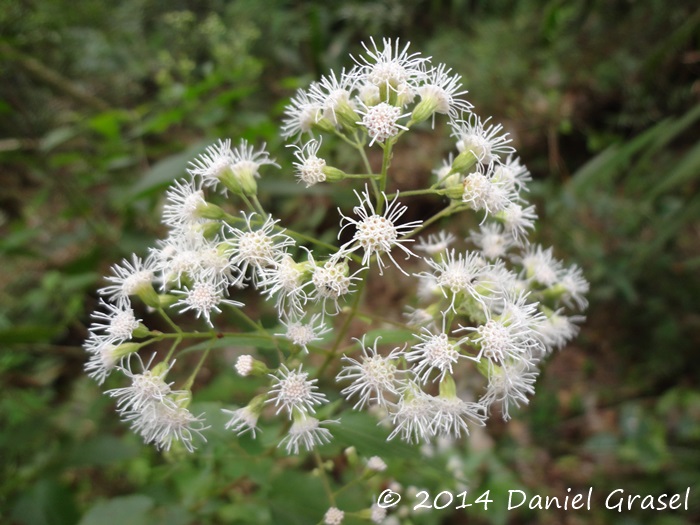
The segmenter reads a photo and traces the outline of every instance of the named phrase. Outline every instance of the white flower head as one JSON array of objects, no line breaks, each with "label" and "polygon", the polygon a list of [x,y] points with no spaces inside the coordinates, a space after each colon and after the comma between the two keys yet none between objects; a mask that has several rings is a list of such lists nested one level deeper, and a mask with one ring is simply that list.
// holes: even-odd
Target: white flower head
[{"label": "white flower head", "polygon": [[537,303],[525,303],[527,295],[522,295],[514,301],[507,300],[502,315],[494,316],[489,310],[485,311],[487,322],[477,327],[460,327],[457,331],[473,331],[474,335],[470,337],[471,341],[479,347],[478,355],[474,359],[479,361],[482,356],[489,360],[490,364],[501,364],[507,361],[514,360],[530,359],[534,354],[539,354],[542,350],[542,345],[537,329],[543,317],[537,313]]},{"label": "white flower head", "polygon": [[308,352],[307,345],[313,342],[322,340],[322,336],[331,331],[332,327],[327,325],[323,321],[323,315],[319,313],[312,316],[308,323],[301,322],[304,320],[288,321],[282,321],[282,325],[286,326],[286,330],[284,334],[275,334],[282,335],[295,344],[299,346]]},{"label": "white flower head", "polygon": [[434,410],[434,416],[432,422],[432,432],[436,435],[454,439],[458,439],[463,435],[469,435],[469,425],[475,424],[483,427],[485,420],[484,408],[479,404],[464,401],[457,397],[443,395],[433,398]]},{"label": "white flower head", "polygon": [[582,316],[567,316],[562,314],[562,309],[549,313],[541,323],[537,326],[537,331],[542,342],[546,353],[548,353],[555,349],[561,349],[567,343],[577,335],[580,329],[579,324],[586,319]]},{"label": "white flower head", "polygon": [[517,243],[526,243],[528,230],[534,230],[534,223],[537,218],[534,205],[524,206],[515,202],[511,202],[496,216],[502,223],[506,232],[510,234]]},{"label": "white flower head", "polygon": [[272,397],[265,402],[274,402],[275,407],[278,407],[276,414],[285,409],[291,417],[295,412],[308,413],[315,413],[315,406],[323,404],[327,402],[326,396],[322,393],[316,392],[317,388],[317,379],[309,380],[307,372],[302,372],[301,364],[297,370],[290,370],[283,364],[276,374],[269,374],[275,383],[270,390]]},{"label": "white flower head", "polygon": [[127,355],[124,351],[124,347],[116,340],[108,334],[102,334],[98,335],[93,332],[84,344],[84,350],[90,354],[89,360],[84,364],[84,369],[88,376],[93,379],[99,384],[103,384],[106,378],[117,366],[121,359]]},{"label": "white flower head", "polygon": [[475,158],[483,164],[494,164],[502,155],[506,156],[511,154],[516,150],[508,144],[512,142],[507,133],[502,133],[504,127],[500,124],[486,125],[490,117],[483,121],[476,115],[472,113],[467,120],[457,120],[453,127],[452,134],[457,140],[457,149],[461,152],[472,152]]},{"label": "white flower head", "polygon": [[434,114],[437,113],[448,115],[451,119],[455,120],[463,113],[469,112],[473,106],[466,100],[459,98],[467,93],[467,90],[460,91],[462,86],[461,82],[461,76],[455,74],[451,74],[451,69],[447,68],[444,64],[440,64],[428,72],[424,82],[417,88],[417,92],[422,101],[426,102],[433,110],[433,124],[434,122]]},{"label": "white flower head", "polygon": [[453,249],[444,254],[440,254],[439,262],[428,257],[424,259],[434,272],[423,272],[417,275],[422,278],[435,279],[435,284],[445,297],[450,299],[450,309],[456,312],[455,305],[458,298],[464,298],[468,295],[481,303],[492,293],[491,283],[482,278],[488,267],[476,252],[458,253]]},{"label": "white flower head", "polygon": [[371,513],[370,518],[373,523],[377,524],[381,524],[384,520],[386,518],[387,512],[386,508],[380,506],[375,502],[371,507]]},{"label": "white flower head", "polygon": [[259,411],[251,407],[251,405],[246,405],[248,406],[235,410],[221,409],[222,412],[230,417],[229,421],[225,424],[225,429],[233,431],[238,435],[241,435],[249,431],[254,439],[256,436],[256,431],[258,431],[257,423],[260,415]]},{"label": "white flower head", "polygon": [[262,276],[262,269],[268,266],[274,266],[278,260],[284,256],[286,248],[295,244],[292,238],[284,234],[284,230],[275,231],[275,227],[278,221],[268,216],[260,227],[255,227],[254,223],[259,221],[255,212],[248,215],[242,214],[246,224],[244,229],[233,228],[227,225],[229,248],[226,253],[231,257],[231,264],[239,266],[241,279],[245,278],[248,268],[252,266],[254,270],[252,278],[255,285]]},{"label": "white flower head", "polygon": [[381,102],[377,104],[369,107],[363,104],[362,108],[358,109],[358,113],[363,119],[355,123],[364,126],[371,140],[369,146],[371,146],[376,142],[382,143],[398,134],[400,130],[408,130],[408,128],[398,122],[401,119],[410,116],[410,113],[401,114],[401,108],[389,104],[385,102]]},{"label": "white flower head", "polygon": [[324,525],[341,525],[344,519],[345,513],[341,510],[336,507],[330,507],[327,511],[324,516]]},{"label": "white flower head", "polygon": [[91,316],[98,321],[91,325],[89,330],[94,333],[101,332],[106,336],[115,340],[123,341],[131,339],[133,335],[133,331],[139,327],[141,319],[136,319],[133,309],[128,305],[115,305],[107,303],[100,299],[100,306],[108,310],[108,313],[96,311]]},{"label": "white flower head", "polygon": [[381,255],[386,254],[395,266],[404,274],[408,275],[398,264],[391,253],[393,247],[397,247],[403,251],[407,259],[416,255],[405,247],[404,243],[414,241],[410,239],[401,239],[400,236],[404,235],[422,224],[422,221],[412,221],[401,225],[396,222],[403,216],[407,209],[406,205],[401,205],[398,201],[398,191],[395,197],[390,203],[385,193],[382,193],[385,209],[382,215],[377,214],[366,187],[362,194],[355,193],[360,201],[360,205],[352,208],[358,219],[351,218],[341,214],[341,223],[346,222],[342,226],[338,235],[349,225],[353,225],[356,230],[351,241],[341,247],[341,251],[348,253],[360,248],[364,250],[362,265],[368,266],[372,256],[376,255],[377,262],[381,275],[385,266]]},{"label": "white flower head", "polygon": [[494,180],[505,183],[516,192],[527,190],[527,183],[533,180],[529,171],[521,162],[519,158],[510,155],[504,163],[500,163],[494,166],[493,175]]},{"label": "white flower head", "polygon": [[320,421],[314,417],[304,414],[295,417],[292,425],[288,433],[279,444],[278,446],[284,445],[288,454],[298,454],[302,445],[309,452],[318,446],[329,443],[333,437],[329,430],[320,426],[339,422],[335,420]]},{"label": "white flower head", "polygon": [[559,282],[559,277],[562,271],[562,263],[553,257],[553,248],[544,249],[539,245],[534,245],[528,247],[521,257],[515,259],[522,264],[523,270],[523,277],[546,287],[553,286]]},{"label": "white flower head", "polygon": [[344,68],[339,77],[332,70],[328,76],[323,76],[319,82],[312,83],[309,89],[309,97],[320,106],[320,115],[327,120],[334,126],[353,126],[357,118],[355,102],[351,99],[351,94],[355,80],[353,72],[346,74]]},{"label": "white flower head", "polygon": [[435,255],[448,250],[450,246],[456,239],[455,235],[445,230],[441,230],[436,234],[429,234],[427,238],[420,237],[415,248],[429,255]]},{"label": "white flower head", "polygon": [[516,361],[508,361],[490,370],[488,387],[486,392],[479,401],[487,410],[496,402],[501,403],[503,419],[507,421],[510,417],[509,409],[511,404],[517,406],[521,404],[528,404],[528,395],[534,395],[534,387],[539,371],[534,362],[526,360],[518,360]]},{"label": "white flower head", "polygon": [[156,402],[163,402],[166,397],[172,393],[171,387],[172,383],[166,383],[165,378],[174,363],[167,364],[163,363],[150,370],[151,361],[144,365],[137,353],[136,357],[142,369],[142,373],[134,373],[131,368],[131,361],[127,359],[125,365],[118,368],[131,380],[131,386],[109,390],[104,393],[117,400],[117,410],[122,413],[142,411],[145,407]]},{"label": "white flower head", "polygon": [[323,109],[323,105],[310,97],[308,92],[300,88],[290,102],[285,108],[281,137],[286,138],[296,137],[298,140],[303,133],[310,133],[313,127],[318,121]]},{"label": "white flower head", "polygon": [[399,347],[395,348],[386,356],[379,354],[377,348],[380,338],[376,339],[373,346],[365,346],[364,338],[358,341],[362,349],[362,355],[357,359],[345,356],[343,358],[348,364],[344,365],[335,379],[340,382],[350,380],[353,384],[341,390],[341,394],[348,400],[357,394],[358,399],[353,408],[361,409],[367,404],[375,403],[384,406],[388,404],[387,396],[399,396],[399,386],[401,382],[402,371],[398,369],[397,364],[399,357],[403,354],[403,349]]},{"label": "white flower head", "polygon": [[264,165],[270,165],[279,168],[280,166],[271,158],[265,148],[265,143],[257,150],[244,139],[242,139],[238,147],[231,149],[231,164],[230,168],[234,176],[237,180],[242,181],[248,178],[260,178],[259,169]]},{"label": "white flower head", "polygon": [[180,442],[189,452],[193,452],[195,448],[193,441],[196,436],[206,441],[202,433],[205,429],[203,415],[194,416],[186,406],[188,398],[167,397],[161,402],[156,402],[146,405],[139,411],[133,411],[124,414],[123,420],[131,423],[131,428],[143,438],[145,443],[154,443],[158,449],[168,451],[174,442]]},{"label": "white flower head", "polygon": [[574,305],[580,310],[584,310],[587,306],[588,302],[585,296],[589,290],[589,284],[583,275],[582,269],[574,264],[561,272],[559,282],[560,286],[564,289],[564,293],[562,297],[563,303],[570,307]]},{"label": "white flower head", "polygon": [[204,186],[214,188],[218,185],[222,178],[230,174],[230,168],[233,161],[233,156],[231,148],[231,140],[227,139],[223,140],[219,139],[218,143],[207,147],[204,153],[200,154],[197,158],[189,163],[188,173],[194,176],[199,176]]},{"label": "white flower head", "polygon": [[[321,301],[323,312],[332,315],[337,314],[340,310],[339,299],[350,293],[353,281],[361,279],[357,275],[362,269],[358,270],[354,274],[350,274],[347,259],[336,256],[321,264],[314,262],[312,257],[309,258],[312,263],[313,270],[311,282],[314,286],[314,290],[309,296],[309,300],[316,301]],[[330,310],[328,308],[329,301],[334,308]]]},{"label": "white flower head", "polygon": [[418,364],[413,366],[412,371],[422,383],[427,383],[433,370],[437,370],[438,374],[433,381],[442,380],[446,374],[453,374],[453,365],[457,363],[460,357],[460,341],[451,340],[447,332],[446,315],[443,315],[442,329],[434,332],[424,326],[420,333],[415,335],[420,341],[411,348],[406,354],[407,361]]},{"label": "white flower head", "polygon": [[303,306],[309,300],[304,289],[303,277],[309,269],[309,263],[297,263],[289,254],[284,254],[270,266],[260,269],[260,277],[258,281],[258,286],[268,298],[275,297],[278,312],[281,316],[285,311],[288,316],[296,316],[303,315]]},{"label": "white flower head", "polygon": [[495,214],[507,208],[513,196],[509,191],[505,184],[495,181],[488,175],[483,173],[483,170],[479,164],[474,171],[466,175],[462,182],[463,189],[462,196],[462,201],[469,204],[476,211],[485,211],[484,220],[488,214]]},{"label": "white flower head", "polygon": [[324,170],[326,163],[324,159],[317,156],[322,140],[318,140],[311,138],[300,147],[296,145],[289,145],[297,149],[294,154],[298,161],[293,163],[296,168],[296,175],[299,181],[304,182],[307,188],[311,186],[326,180],[326,176]]},{"label": "white flower head", "polygon": [[497,223],[486,223],[481,225],[479,231],[471,231],[468,239],[480,249],[481,253],[486,259],[493,260],[504,257],[509,249],[515,244],[513,237],[504,231],[502,226]]},{"label": "white flower head", "polygon": [[377,456],[371,456],[367,461],[366,466],[370,471],[377,472],[384,472],[387,468],[386,464],[381,457]]},{"label": "white flower head", "polygon": [[252,372],[253,368],[253,364],[254,360],[252,356],[248,354],[244,354],[239,356],[237,360],[235,365],[235,369],[238,374],[243,377],[248,376]]},{"label": "white flower head", "polygon": [[114,275],[105,277],[105,280],[113,284],[97,290],[101,295],[108,296],[111,301],[115,302],[120,306],[127,306],[131,303],[129,297],[143,292],[152,291],[153,289],[155,262],[153,258],[149,257],[144,260],[133,254],[131,262],[123,258],[121,265],[113,265],[111,270]]},{"label": "white flower head", "polygon": [[386,439],[390,440],[399,435],[402,440],[411,443],[428,442],[433,435],[432,423],[434,416],[434,408],[431,396],[422,391],[418,385],[409,383],[396,407],[392,407],[389,413],[394,429]]},{"label": "white flower head", "polygon": [[395,99],[402,106],[413,100],[416,88],[421,80],[425,79],[425,64],[429,61],[429,57],[421,57],[419,52],[408,54],[409,42],[402,49],[397,38],[393,44],[390,38],[382,39],[383,48],[380,49],[372,38],[370,38],[371,48],[363,43],[367,56],[361,56],[357,59],[353,57],[358,66],[355,75],[359,83],[372,85],[379,89],[380,99],[385,102]]},{"label": "white flower head", "polygon": [[225,304],[235,307],[243,307],[244,303],[224,298],[225,288],[214,280],[205,278],[195,281],[191,287],[186,287],[182,290],[174,290],[174,294],[182,296],[178,301],[174,303],[174,307],[181,306],[181,313],[191,310],[195,312],[197,318],[203,317],[210,326],[213,326],[211,319],[212,312],[221,313],[220,305]]},{"label": "white flower head", "polygon": [[174,182],[166,192],[166,198],[167,202],[164,206],[162,216],[164,224],[176,228],[181,226],[200,223],[204,221],[201,215],[202,210],[206,208],[207,203],[204,197],[204,193],[201,188],[201,182],[195,179],[191,180],[179,180]]}]

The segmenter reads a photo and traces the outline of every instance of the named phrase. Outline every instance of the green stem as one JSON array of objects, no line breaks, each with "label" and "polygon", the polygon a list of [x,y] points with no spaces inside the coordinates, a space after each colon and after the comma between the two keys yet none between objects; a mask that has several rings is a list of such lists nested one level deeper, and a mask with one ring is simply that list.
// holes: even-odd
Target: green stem
[{"label": "green stem", "polygon": [[344,174],[343,176],[344,178],[363,179],[377,179],[381,176],[378,174]]},{"label": "green stem", "polygon": [[168,353],[165,359],[165,363],[169,363],[174,353],[174,352],[181,342],[183,337],[178,334],[178,337],[174,340]]},{"label": "green stem", "polygon": [[172,321],[172,320],[163,309],[164,308],[158,308],[158,311],[161,316],[167,323],[176,333],[181,334],[183,333],[179,326]]},{"label": "green stem", "polygon": [[443,217],[456,213],[462,209],[466,209],[460,204],[451,203],[448,206],[425,221],[424,221],[422,225],[418,227],[404,236],[403,238],[409,238],[414,236],[426,228],[431,224]]},{"label": "green stem", "polygon": [[367,279],[363,278],[358,286],[351,309],[350,313],[347,315],[330,352],[326,357],[316,374],[316,378],[321,377],[332,361],[335,357],[338,349],[342,341],[346,335],[350,327],[350,325],[357,313],[361,297],[365,287]]},{"label": "green stem", "polygon": [[248,208],[251,212],[257,212],[256,208],[254,207],[252,203],[245,194],[241,193],[240,192],[240,196]]},{"label": "green stem", "polygon": [[394,140],[390,139],[383,146],[383,152],[381,174],[379,181],[379,185],[380,197],[377,198],[376,208],[378,216],[382,214],[384,205],[384,200],[381,195],[385,194],[388,176],[388,170],[391,162]]},{"label": "green stem", "polygon": [[212,346],[208,346],[202,355],[198,363],[192,373],[187,380],[183,386],[183,390],[190,390],[196,377],[204,362],[208,356]]},{"label": "green stem", "polygon": [[428,189],[414,190],[404,191],[400,192],[399,198],[400,197],[415,196],[419,195],[436,194],[440,194],[444,190],[439,190],[430,188]]},{"label": "green stem", "polygon": [[268,214],[264,209],[259,201],[257,197],[257,195],[252,195],[251,197],[254,206],[258,212],[262,217],[266,217]]},{"label": "green stem", "polygon": [[319,475],[321,479],[331,507],[336,507],[336,502],[335,497],[330,485],[321,457],[317,450],[314,450],[314,457],[316,461],[319,471]]}]

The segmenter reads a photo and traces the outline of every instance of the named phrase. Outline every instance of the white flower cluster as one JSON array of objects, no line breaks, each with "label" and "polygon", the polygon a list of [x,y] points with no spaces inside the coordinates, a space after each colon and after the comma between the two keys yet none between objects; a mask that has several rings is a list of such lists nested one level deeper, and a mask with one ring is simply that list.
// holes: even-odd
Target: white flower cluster
[{"label": "white flower cluster", "polygon": [[[213,145],[189,165],[189,179],[174,182],[167,192],[162,218],[170,233],[144,260],[135,256],[112,269],[100,308],[85,347],[90,355],[86,370],[101,384],[113,369],[123,372],[132,386],[110,390],[124,419],[147,441],[167,450],[176,440],[192,451],[194,435],[201,435],[204,420],[189,413],[190,388],[199,366],[177,391],[165,380],[172,367],[172,354],[187,337],[203,338],[203,332],[182,332],[165,311],[192,312],[211,327],[224,306],[232,309],[280,348],[281,363],[272,370],[251,355],[240,356],[235,369],[242,376],[268,377],[270,387],[241,408],[223,411],[231,417],[225,428],[255,437],[261,416],[289,418],[288,430],[280,443],[292,455],[331,441],[328,425],[339,421],[318,419],[332,411],[325,394],[318,391],[318,379],[334,367],[341,394],[359,409],[376,406],[394,426],[389,438],[399,437],[409,442],[466,436],[471,425],[484,425],[493,405],[499,403],[504,418],[510,418],[510,406],[524,404],[533,393],[540,360],[575,336],[582,318],[571,311],[585,309],[588,285],[579,268],[556,260],[551,249],[529,244],[528,235],[534,228],[535,210],[523,196],[531,174],[520,162],[503,127],[479,118],[465,99],[460,76],[392,40],[371,41],[350,70],[330,74],[297,93],[286,110],[281,134],[293,143],[295,162],[287,168],[306,186],[362,179],[351,214],[339,209],[338,247],[283,227],[259,204],[257,181],[264,166],[280,167],[263,147],[257,150],[244,140],[235,148],[227,138]],[[386,352],[380,339],[358,338],[359,352],[352,354],[344,344],[370,271],[375,267],[380,278],[393,272],[416,291],[405,320],[406,342]],[[436,171],[430,188],[387,194],[393,146],[404,134],[424,122],[434,123],[436,115],[446,117],[456,149]],[[249,286],[273,304],[278,320],[277,333],[248,318],[230,294]],[[365,173],[345,173],[320,155],[323,142],[319,134],[333,135],[358,152]],[[131,359],[142,347],[168,338],[175,343],[166,359],[137,375],[131,372]],[[413,219],[405,200],[417,194],[447,198],[448,206],[432,218]],[[136,297],[159,314],[176,330],[171,335],[147,329],[137,317],[130,302]],[[453,232],[447,217],[469,210],[475,213],[478,231]],[[466,391],[463,384],[471,369],[484,377],[485,391]],[[365,151],[370,146],[383,151],[382,172],[374,172]],[[209,201],[215,192],[236,201],[237,213]],[[343,512],[331,508],[325,522],[341,523]],[[416,235],[431,224],[434,232],[413,245]],[[321,365],[310,354],[326,356]],[[415,259],[410,267],[401,261]]]}]

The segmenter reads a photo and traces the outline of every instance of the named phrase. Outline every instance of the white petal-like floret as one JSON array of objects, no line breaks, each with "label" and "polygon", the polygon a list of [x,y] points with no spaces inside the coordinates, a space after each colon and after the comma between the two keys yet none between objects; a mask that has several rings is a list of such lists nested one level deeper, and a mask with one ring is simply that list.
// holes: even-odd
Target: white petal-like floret
[{"label": "white petal-like floret", "polygon": [[269,374],[275,383],[269,391],[271,398],[265,402],[274,403],[278,413],[283,410],[287,411],[290,417],[296,412],[305,413],[315,413],[315,407],[328,402],[325,394],[317,392],[317,379],[309,380],[307,372],[302,372],[301,364],[297,370],[291,370],[283,364],[276,374]]},{"label": "white petal-like floret", "polygon": [[343,229],[350,225],[355,226],[355,232],[352,239],[341,247],[341,252],[350,253],[360,248],[364,251],[362,263],[368,267],[371,257],[375,256],[381,275],[385,266],[382,255],[386,255],[399,270],[408,275],[398,264],[390,252],[396,247],[403,251],[407,259],[416,255],[403,244],[407,242],[413,242],[413,239],[399,238],[421,225],[423,221],[412,221],[401,225],[396,222],[406,213],[407,207],[398,203],[398,194],[390,203],[385,193],[382,194],[384,201],[385,209],[382,215],[377,214],[371,200],[367,187],[361,194],[355,192],[361,204],[353,209],[357,219],[343,215],[341,221],[342,226],[338,236],[342,233]]}]

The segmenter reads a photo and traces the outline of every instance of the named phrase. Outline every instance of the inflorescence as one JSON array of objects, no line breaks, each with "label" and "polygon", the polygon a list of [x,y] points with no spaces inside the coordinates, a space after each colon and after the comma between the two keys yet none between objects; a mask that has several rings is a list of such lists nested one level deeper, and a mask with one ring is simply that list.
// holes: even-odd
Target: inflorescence
[{"label": "inflorescence", "polygon": [[[284,170],[306,187],[343,181],[353,186],[358,203],[350,210],[339,210],[338,247],[287,229],[259,203],[257,181],[266,171],[280,167],[263,147],[220,140],[191,162],[186,179],[175,181],[165,195],[163,221],[170,233],[148,252],[113,266],[87,339],[87,373],[101,385],[112,372],[122,374],[129,385],[106,392],[116,400],[118,413],[145,441],[165,450],[179,444],[191,452],[206,434],[206,418],[191,412],[191,388],[201,363],[182,382],[173,377],[179,370],[174,360],[184,341],[216,339],[215,319],[231,314],[249,325],[256,337],[276,343],[282,362],[271,364],[259,356],[241,355],[235,367],[239,375],[265,377],[270,386],[243,407],[222,411],[230,418],[225,428],[256,437],[259,421],[275,417],[288,421],[278,443],[290,454],[309,451],[332,440],[333,425],[343,424],[339,405],[331,408],[318,378],[337,380],[339,394],[355,409],[375,409],[392,428],[389,439],[399,438],[409,442],[428,442],[437,437],[459,438],[487,420],[496,405],[505,420],[532,395],[541,362],[555,349],[561,348],[577,334],[589,286],[579,267],[556,260],[552,249],[528,243],[536,223],[535,207],[526,201],[530,172],[521,164],[503,127],[473,113],[458,75],[395,40],[369,43],[348,71],[332,73],[297,93],[286,108],[281,135],[290,142],[296,161]],[[370,274],[383,278],[399,278],[412,293],[401,321],[405,342],[384,344],[380,338],[349,339],[351,320],[359,311],[360,297]],[[396,189],[390,169],[394,145],[423,122],[422,133],[436,132],[435,119],[444,118],[455,146],[424,190]],[[280,323],[268,329],[246,315],[241,288],[251,287],[273,305]],[[323,155],[323,146],[336,140],[355,150],[364,173],[345,173]],[[445,203],[433,217],[410,219],[410,197],[421,194]],[[150,330],[134,312],[135,298],[162,316],[172,332]],[[184,332],[170,316],[191,311],[207,328],[201,332]],[[171,342],[167,356],[144,363],[138,352],[152,343]],[[473,231],[461,231],[453,216],[466,212],[474,213]],[[374,172],[366,153],[369,148],[382,151],[381,170]],[[341,523],[344,513],[332,507],[325,516],[325,523]],[[215,192],[226,196],[233,209],[209,202]],[[468,373],[483,377],[483,382],[463,380]],[[232,340],[244,333],[225,333]],[[417,237],[429,227],[430,235]]]}]

